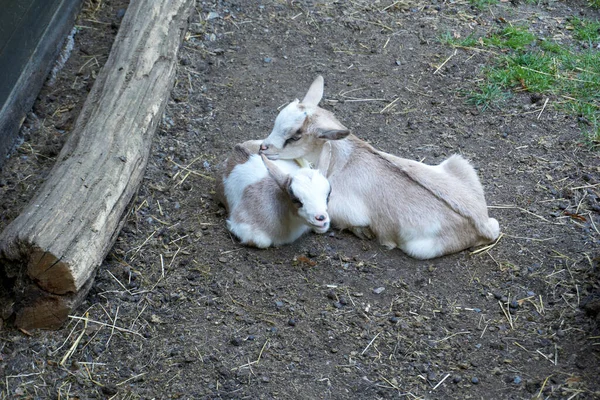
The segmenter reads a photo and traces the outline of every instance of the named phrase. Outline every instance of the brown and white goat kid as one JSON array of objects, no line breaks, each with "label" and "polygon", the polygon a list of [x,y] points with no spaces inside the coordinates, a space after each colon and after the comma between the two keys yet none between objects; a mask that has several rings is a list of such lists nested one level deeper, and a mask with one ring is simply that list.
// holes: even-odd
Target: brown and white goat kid
[{"label": "brown and white goat kid", "polygon": [[438,165],[432,166],[398,157],[379,151],[350,133],[330,112],[317,106],[323,95],[323,78],[319,75],[312,84],[301,103],[297,99],[282,109],[275,121],[273,130],[260,146],[260,152],[271,159],[292,159],[302,157],[319,167],[329,179],[332,189],[329,207],[329,214],[333,225],[342,229],[349,229],[362,238],[377,237],[382,245],[388,248],[399,247],[410,256],[421,259],[428,259],[456,252],[474,246],[493,242],[499,235],[499,225],[497,219],[489,218],[483,189],[475,171],[468,161],[458,155],[454,155]]},{"label": "brown and white goat kid", "polygon": [[330,189],[329,181],[317,170],[300,167],[295,161],[289,160],[270,161],[264,156],[258,154],[259,141],[250,141],[236,145],[232,153],[225,163],[217,179],[217,196],[226,207],[229,214],[227,221],[228,229],[245,244],[261,248],[291,243],[311,229],[319,234],[328,231],[330,223],[327,206]]}]

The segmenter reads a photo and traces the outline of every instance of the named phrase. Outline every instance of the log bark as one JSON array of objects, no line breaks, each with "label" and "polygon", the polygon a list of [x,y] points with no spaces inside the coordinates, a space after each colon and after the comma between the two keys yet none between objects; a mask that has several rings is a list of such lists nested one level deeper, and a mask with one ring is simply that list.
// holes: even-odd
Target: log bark
[{"label": "log bark", "polygon": [[174,82],[177,56],[193,0],[158,0],[154,1],[132,0],[128,7],[109,57],[90,92],[73,130],[57,159],[56,163],[47,180],[24,210],[0,235],[0,301],[4,301],[3,314],[16,314],[15,324],[23,329],[40,328],[56,328],[62,325],[71,311],[80,303],[91,286],[96,270],[114,243],[124,221],[123,214],[140,184],[149,156],[152,139]]}]

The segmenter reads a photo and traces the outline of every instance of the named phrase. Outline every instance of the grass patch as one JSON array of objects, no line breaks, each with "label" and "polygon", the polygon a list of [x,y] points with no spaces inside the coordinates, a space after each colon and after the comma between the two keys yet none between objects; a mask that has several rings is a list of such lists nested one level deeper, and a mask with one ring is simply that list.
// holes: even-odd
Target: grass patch
[{"label": "grass patch", "polygon": [[527,46],[536,40],[536,36],[528,31],[527,27],[515,26],[508,26],[498,33],[490,35],[490,37],[482,39],[484,44],[501,48],[506,48],[516,50],[524,49]]},{"label": "grass patch", "polygon": [[479,9],[484,9],[492,5],[494,5],[499,4],[499,0],[469,0],[469,3],[473,6]]},{"label": "grass patch", "polygon": [[443,34],[442,33],[441,42],[444,44],[453,46],[458,47],[475,47],[480,44],[478,40],[474,35],[470,35],[463,39],[457,38],[453,36],[451,32],[447,32]]},{"label": "grass patch", "polygon": [[450,35],[442,36],[442,42],[458,47],[492,47],[502,54],[495,57],[492,65],[483,69],[484,78],[478,89],[467,96],[468,102],[475,105],[481,110],[499,106],[513,91],[535,93],[552,99],[551,104],[577,117],[588,141],[596,144],[600,143],[600,51],[594,48],[600,41],[600,22],[571,17],[572,35],[578,45],[567,45],[543,38],[539,38],[523,26],[508,26],[501,30],[480,38],[472,36],[460,40]]},{"label": "grass patch", "polygon": [[574,17],[570,21],[573,27],[573,35],[575,39],[586,42],[591,45],[595,41],[600,40],[600,22],[588,20],[584,20]]},{"label": "grass patch", "polygon": [[472,104],[482,111],[484,111],[491,107],[498,107],[505,100],[510,97],[510,93],[502,89],[502,87],[493,83],[489,83],[480,86],[478,91],[468,95],[467,99],[467,103]]}]

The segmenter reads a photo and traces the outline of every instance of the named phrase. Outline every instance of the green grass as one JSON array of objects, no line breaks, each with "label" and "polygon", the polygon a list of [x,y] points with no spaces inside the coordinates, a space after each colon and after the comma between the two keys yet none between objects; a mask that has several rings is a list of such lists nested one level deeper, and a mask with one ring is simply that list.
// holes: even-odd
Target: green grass
[{"label": "green grass", "polygon": [[479,9],[484,9],[491,5],[494,5],[499,4],[499,0],[469,0],[469,3]]},{"label": "green grass", "polygon": [[574,17],[570,21],[573,26],[573,35],[575,39],[583,41],[591,45],[594,41],[598,41],[600,38],[600,22],[588,20],[584,20]]},{"label": "green grass", "polygon": [[467,95],[467,101],[483,111],[492,107],[500,107],[505,99],[509,97],[511,92],[530,92],[552,98],[552,104],[566,112],[576,116],[588,141],[596,144],[600,143],[600,50],[592,48],[600,41],[600,22],[571,17],[572,33],[575,42],[568,45],[555,42],[549,39],[537,37],[524,26],[510,26],[480,38],[472,36],[460,40],[447,33],[442,38],[442,42],[456,47],[487,47],[499,52],[492,64],[484,68],[482,72],[484,78],[478,89]]},{"label": "green grass", "polygon": [[480,44],[478,40],[474,35],[470,35],[463,39],[459,39],[454,37],[450,32],[445,32],[441,38],[441,42],[445,44],[460,47],[475,47]]},{"label": "green grass", "polygon": [[509,97],[510,97],[510,93],[502,89],[502,87],[493,83],[489,83],[480,86],[479,91],[471,93],[468,97],[467,102],[474,105],[482,111],[484,111],[491,107],[499,107],[501,103]]},{"label": "green grass", "polygon": [[528,31],[526,27],[516,26],[508,26],[500,32],[496,34],[493,34],[488,38],[483,39],[484,44],[501,48],[507,48],[515,50],[523,49],[536,40],[536,36]]}]

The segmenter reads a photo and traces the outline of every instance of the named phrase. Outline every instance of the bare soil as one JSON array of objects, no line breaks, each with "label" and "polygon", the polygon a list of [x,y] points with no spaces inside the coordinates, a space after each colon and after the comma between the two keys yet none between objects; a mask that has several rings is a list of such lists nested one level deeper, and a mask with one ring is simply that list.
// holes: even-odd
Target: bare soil
[{"label": "bare soil", "polygon": [[[198,1],[181,51],[177,81],[155,140],[144,182],[126,217],[127,222],[84,303],[63,330],[22,332],[6,324],[0,334],[0,399],[176,398],[345,399],[421,398],[458,399],[600,399],[600,273],[600,165],[598,153],[585,145],[577,117],[566,115],[554,106],[562,100],[551,96],[545,108],[544,97],[517,94],[500,108],[481,112],[466,102],[465,94],[475,89],[481,70],[493,53],[447,47],[438,40],[445,31],[455,35],[481,34],[509,23],[529,23],[535,31],[569,42],[568,15],[599,17],[585,2],[508,2],[480,11],[463,1]],[[485,189],[491,215],[499,220],[503,235],[495,246],[477,253],[467,251],[429,261],[419,261],[343,232],[306,236],[289,246],[260,250],[241,246],[226,230],[224,210],[214,202],[214,166],[225,158],[236,142],[267,137],[279,107],[302,95],[318,73],[326,78],[324,106],[357,135],[383,151],[433,164],[459,152],[474,162]],[[0,230],[16,217],[48,173],[107,54],[126,6],[126,0],[88,1],[79,19],[74,51],[52,86],[46,85],[22,129],[24,139],[0,172]]]}]

